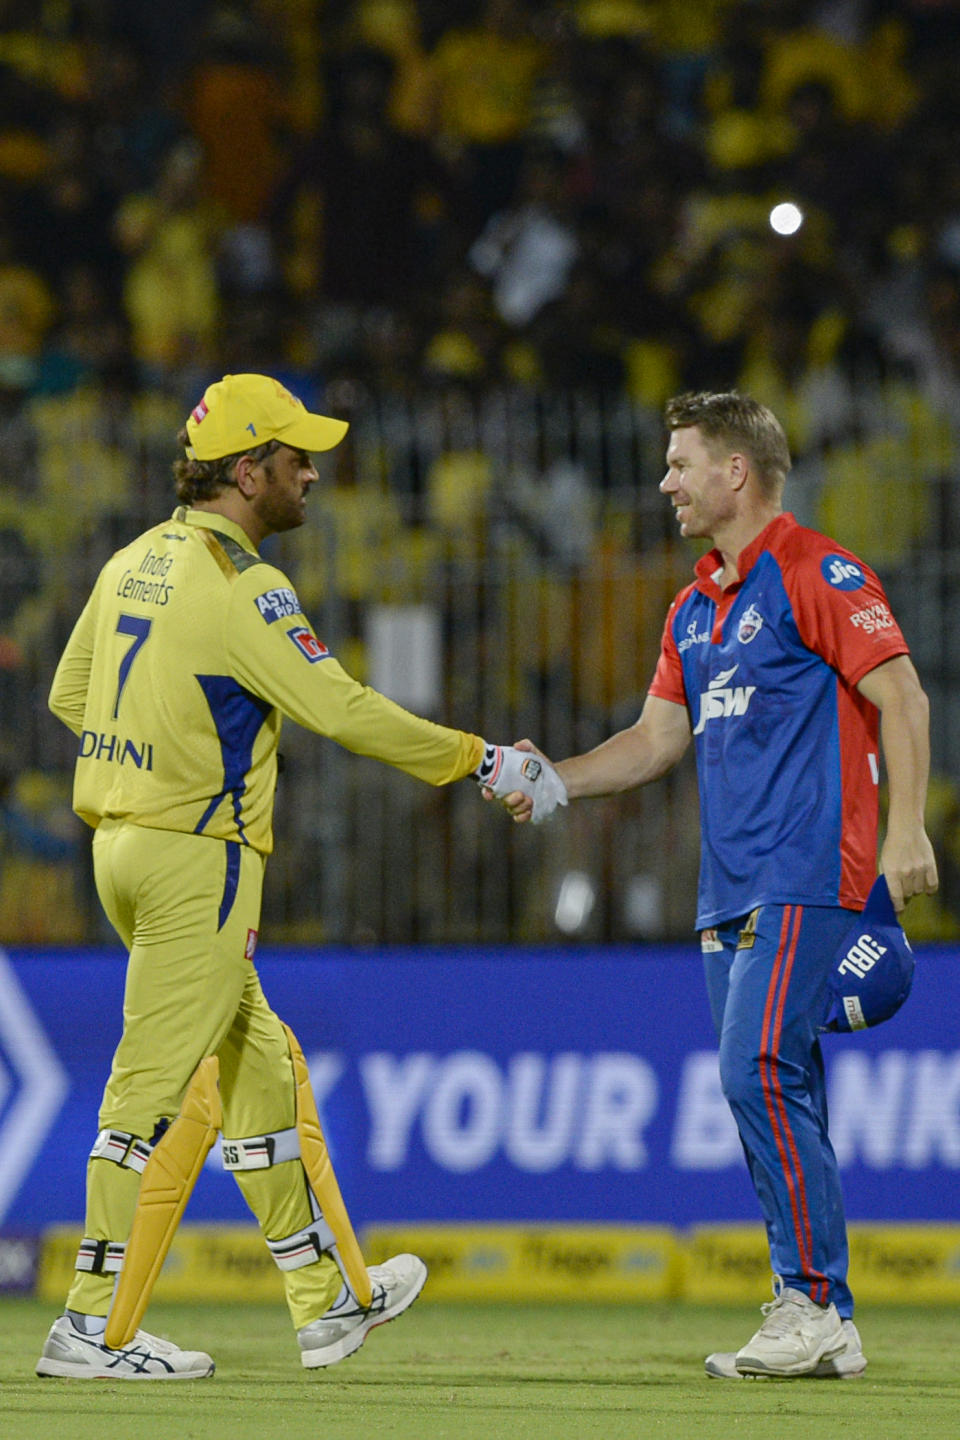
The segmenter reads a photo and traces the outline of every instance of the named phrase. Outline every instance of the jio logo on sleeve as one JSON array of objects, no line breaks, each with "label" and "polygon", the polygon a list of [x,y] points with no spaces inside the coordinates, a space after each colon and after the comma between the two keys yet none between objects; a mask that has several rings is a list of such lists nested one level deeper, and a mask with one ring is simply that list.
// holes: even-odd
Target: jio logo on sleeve
[{"label": "jio logo on sleeve", "polygon": [[826,556],[821,563],[821,571],[824,578],[834,588],[848,591],[857,590],[865,584],[865,576],[861,567],[846,557],[834,554]]}]

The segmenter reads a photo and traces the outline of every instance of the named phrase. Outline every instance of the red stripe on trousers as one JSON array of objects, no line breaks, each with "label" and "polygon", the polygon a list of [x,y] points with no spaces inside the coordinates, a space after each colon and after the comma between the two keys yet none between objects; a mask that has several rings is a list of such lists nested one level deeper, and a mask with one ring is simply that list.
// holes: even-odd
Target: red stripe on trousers
[{"label": "red stripe on trousers", "polygon": [[802,1169],[787,1113],[779,1076],[777,1056],[782,1032],[783,1012],[802,922],[803,906],[786,906],[764,1014],[761,1042],[760,1070],[765,1102],[791,1201],[795,1234],[802,1266],[811,1279],[810,1298],[817,1303],[826,1303],[828,1285],[827,1278],[814,1269],[812,1261],[812,1231]]}]

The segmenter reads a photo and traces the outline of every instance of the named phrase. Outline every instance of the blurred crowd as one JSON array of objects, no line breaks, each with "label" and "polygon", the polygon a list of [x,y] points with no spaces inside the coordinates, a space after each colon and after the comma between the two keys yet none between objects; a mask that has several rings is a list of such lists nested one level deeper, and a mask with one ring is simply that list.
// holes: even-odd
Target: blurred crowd
[{"label": "blurred crowd", "polygon": [[[679,386],[734,381],[780,400],[800,449],[823,437],[843,400],[822,404],[834,376],[893,370],[912,376],[932,403],[954,399],[960,341],[960,98],[955,79],[960,13],[952,0],[377,0],[171,0],[155,7],[106,0],[4,0],[0,13],[0,372],[7,393],[58,396],[92,380],[192,397],[208,376],[253,365],[283,371],[307,390],[336,384],[378,390],[447,383],[617,389],[654,406]],[[775,202],[797,203],[805,220],[793,237],[776,234],[767,218]]]},{"label": "blurred crowd", "polygon": [[[560,564],[560,582],[602,573],[610,550],[631,562],[651,549],[622,518],[591,511],[591,487],[617,488],[607,444],[595,469],[576,454],[544,457],[541,422],[526,464],[498,477],[490,427],[452,440],[449,418],[412,440],[397,417],[436,403],[473,412],[505,392],[537,415],[559,394],[586,396],[599,413],[625,407],[655,439],[661,402],[680,388],[738,386],[763,398],[784,420],[798,464],[802,513],[881,566],[895,567],[912,546],[957,544],[960,394],[960,4],[952,0],[167,0],[0,0],[0,768],[23,747],[68,765],[69,737],[56,738],[23,690],[25,660],[40,642],[54,654],[103,555],[169,501],[170,441],[207,382],[231,370],[276,373],[310,405],[360,420],[377,409],[377,445],[345,451],[331,504],[348,604],[366,599],[379,542],[405,532],[405,564],[422,572],[438,533],[467,553],[491,504]],[[773,229],[769,215],[783,201],[797,206],[803,223],[789,235]],[[661,568],[651,616],[674,579]]]}]

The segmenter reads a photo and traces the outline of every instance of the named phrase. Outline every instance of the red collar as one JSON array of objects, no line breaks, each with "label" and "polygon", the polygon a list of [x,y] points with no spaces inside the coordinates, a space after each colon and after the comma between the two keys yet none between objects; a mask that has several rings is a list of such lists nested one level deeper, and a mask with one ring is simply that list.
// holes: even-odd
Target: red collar
[{"label": "red collar", "polygon": [[719,549],[714,548],[698,560],[695,566],[698,587],[702,592],[718,598],[735,590],[743,583],[747,575],[763,552],[771,548],[771,542],[786,531],[797,527],[797,522],[791,512],[783,512],[772,520],[740,553],[737,558],[738,580],[723,588],[717,583],[716,576],[723,570],[724,560]]}]

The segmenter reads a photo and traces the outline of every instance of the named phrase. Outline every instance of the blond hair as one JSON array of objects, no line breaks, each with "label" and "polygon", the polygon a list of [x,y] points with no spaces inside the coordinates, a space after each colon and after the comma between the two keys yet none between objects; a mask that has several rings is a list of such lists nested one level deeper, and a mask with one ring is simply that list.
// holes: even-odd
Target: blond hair
[{"label": "blond hair", "polygon": [[670,431],[697,426],[708,446],[731,451],[743,449],[753,462],[761,488],[769,495],[778,495],[792,466],[789,447],[782,425],[770,409],[751,397],[734,392],[691,392],[672,397],[667,403],[664,414],[667,427]]}]

